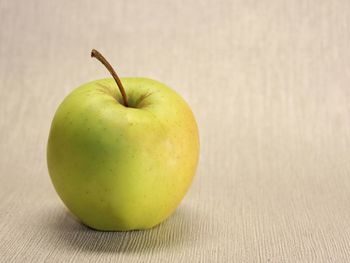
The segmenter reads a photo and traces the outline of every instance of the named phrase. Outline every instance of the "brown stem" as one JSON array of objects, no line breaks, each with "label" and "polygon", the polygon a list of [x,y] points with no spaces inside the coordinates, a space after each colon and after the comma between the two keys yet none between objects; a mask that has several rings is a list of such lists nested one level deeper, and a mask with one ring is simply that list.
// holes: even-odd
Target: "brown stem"
[{"label": "brown stem", "polygon": [[113,77],[116,82],[119,89],[121,93],[123,100],[125,106],[128,107],[128,102],[126,94],[120,79],[113,68],[110,64],[104,57],[101,53],[94,49],[92,49],[91,53],[91,57],[93,57],[99,60],[107,69]]}]

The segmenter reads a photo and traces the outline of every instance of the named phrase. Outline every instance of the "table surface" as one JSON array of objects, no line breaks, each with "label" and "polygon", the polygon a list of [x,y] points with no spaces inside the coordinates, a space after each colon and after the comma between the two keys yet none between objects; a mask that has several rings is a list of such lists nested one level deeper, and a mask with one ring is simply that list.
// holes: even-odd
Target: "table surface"
[{"label": "table surface", "polygon": [[[0,7],[0,262],[275,262],[350,262],[350,4],[349,0],[327,1],[308,0],[284,1],[275,0],[193,1],[36,1],[2,0]],[[88,81],[108,76],[107,72],[88,55],[92,47],[101,50],[116,67],[122,76],[146,76],[166,83],[182,95],[194,111],[200,128],[201,155],[196,177],[190,190],[177,210],[167,221],[152,230],[121,233],[93,231],[81,225],[67,212],[50,182],[46,164],[46,145],[51,120],[58,105],[73,88]]]}]

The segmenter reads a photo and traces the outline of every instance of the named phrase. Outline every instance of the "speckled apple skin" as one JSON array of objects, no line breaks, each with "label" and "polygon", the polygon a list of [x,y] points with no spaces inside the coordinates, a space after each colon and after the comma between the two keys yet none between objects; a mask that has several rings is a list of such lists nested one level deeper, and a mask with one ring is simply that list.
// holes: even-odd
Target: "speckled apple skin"
[{"label": "speckled apple skin", "polygon": [[199,158],[199,140],[197,124],[190,108],[178,94],[160,82],[145,78],[121,78],[131,107],[122,106],[122,98],[114,80],[110,78],[90,82],[79,87],[66,97],[57,110],[51,125],[47,148],[47,161],[49,173],[56,191],[69,210],[86,225],[97,230],[120,231],[151,228],[163,221],[176,209],[191,184]]}]

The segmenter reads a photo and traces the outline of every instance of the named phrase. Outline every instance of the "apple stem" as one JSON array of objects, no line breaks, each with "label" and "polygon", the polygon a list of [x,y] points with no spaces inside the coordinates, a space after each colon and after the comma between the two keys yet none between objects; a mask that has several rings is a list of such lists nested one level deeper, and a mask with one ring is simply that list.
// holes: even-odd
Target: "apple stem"
[{"label": "apple stem", "polygon": [[123,98],[124,106],[128,107],[128,102],[126,94],[120,79],[113,68],[110,64],[104,57],[101,53],[94,49],[92,49],[91,53],[91,57],[95,58],[101,62],[107,69],[110,73],[116,82],[119,89]]}]

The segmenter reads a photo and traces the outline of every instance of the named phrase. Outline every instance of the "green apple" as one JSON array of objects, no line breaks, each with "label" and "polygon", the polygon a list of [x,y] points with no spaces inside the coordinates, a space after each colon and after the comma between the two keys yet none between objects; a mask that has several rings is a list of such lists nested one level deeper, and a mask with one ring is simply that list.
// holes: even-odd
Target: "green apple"
[{"label": "green apple", "polygon": [[197,125],[191,109],[179,95],[160,82],[145,78],[118,78],[113,69],[100,53],[93,49],[91,55],[101,61],[115,78],[92,81],[77,88],[66,97],[57,110],[51,125],[47,148],[47,160],[50,177],[59,196],[70,211],[83,223],[96,230],[120,231],[151,228],[166,219],[177,207],[191,184],[197,165],[199,154],[199,141]]}]

